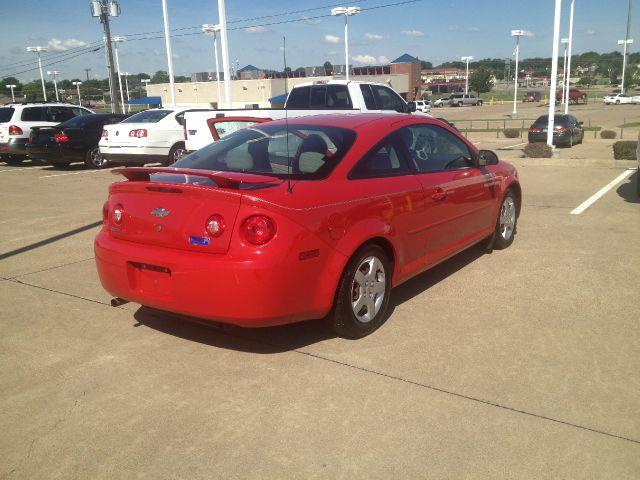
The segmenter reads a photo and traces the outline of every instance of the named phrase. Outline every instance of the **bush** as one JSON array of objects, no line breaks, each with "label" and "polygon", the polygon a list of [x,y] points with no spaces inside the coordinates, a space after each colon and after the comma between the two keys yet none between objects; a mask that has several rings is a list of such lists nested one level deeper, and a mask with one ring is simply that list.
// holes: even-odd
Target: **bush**
[{"label": "bush", "polygon": [[502,131],[506,139],[507,138],[518,138],[520,135],[520,130],[515,128],[507,128]]},{"label": "bush", "polygon": [[552,148],[545,143],[528,143],[524,149],[524,153],[526,157],[535,158],[552,158]]},{"label": "bush", "polygon": [[637,141],[618,141],[613,144],[613,149],[614,159],[619,160],[636,160],[636,151]]},{"label": "bush", "polygon": [[600,137],[603,139],[614,139],[617,137],[617,133],[615,131],[609,130],[602,130],[600,133]]}]

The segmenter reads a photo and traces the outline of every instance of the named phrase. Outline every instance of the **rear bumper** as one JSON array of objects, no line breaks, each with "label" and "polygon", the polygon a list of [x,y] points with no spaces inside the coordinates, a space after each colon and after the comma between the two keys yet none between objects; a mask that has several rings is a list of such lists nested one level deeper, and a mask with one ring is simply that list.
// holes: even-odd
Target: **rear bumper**
[{"label": "rear bumper", "polygon": [[56,164],[66,164],[79,161],[84,161],[84,153],[64,148],[57,145],[53,145],[49,146],[45,145],[39,145],[27,144],[27,151],[30,158],[43,161],[47,163]]},{"label": "rear bumper", "polygon": [[[528,139],[529,143],[533,143],[546,142],[547,140],[547,132],[541,133],[528,133]],[[570,134],[566,133],[561,134],[557,133],[554,133],[553,138],[553,143],[556,144],[568,143],[572,140]]]},{"label": "rear bumper", "polygon": [[28,153],[26,149],[26,145],[28,141],[28,138],[11,138],[5,143],[0,143],[0,157],[5,155],[12,156],[26,156]]},{"label": "rear bumper", "polygon": [[163,162],[167,160],[169,149],[165,148],[142,146],[109,146],[99,145],[100,152],[104,158],[114,163],[136,163],[142,165],[149,163],[154,163]]},{"label": "rear bumper", "polygon": [[122,164],[137,164],[142,165],[150,163],[160,163],[166,161],[167,157],[160,155],[141,155],[113,153],[102,153],[101,149],[102,156],[112,163],[115,164],[121,163]]},{"label": "rear bumper", "polygon": [[265,327],[321,318],[327,314],[332,305],[335,288],[346,259],[335,252],[302,262],[295,255],[282,257],[267,255],[239,258],[230,253],[226,255],[196,252],[134,243],[113,238],[104,230],[95,238],[94,247],[97,269],[102,285],[111,295],[161,310],[244,327]]}]

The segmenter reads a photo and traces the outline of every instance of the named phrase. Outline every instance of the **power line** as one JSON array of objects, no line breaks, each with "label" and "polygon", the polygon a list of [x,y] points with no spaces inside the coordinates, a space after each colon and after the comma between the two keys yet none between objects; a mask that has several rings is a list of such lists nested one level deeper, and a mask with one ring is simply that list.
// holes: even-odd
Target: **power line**
[{"label": "power line", "polygon": [[[43,61],[51,60],[51,59],[64,57],[83,50],[90,49],[102,43],[98,41],[79,47],[74,47],[64,51],[53,54],[45,55],[41,56]],[[33,61],[22,60],[20,61],[8,64],[4,64],[0,69],[2,71],[9,69],[33,64],[37,64],[37,60]]]},{"label": "power line", "polygon": [[[104,48],[103,46],[98,46],[92,48],[92,49],[77,53],[71,57],[57,60],[49,63],[44,64],[41,66],[45,67],[53,65],[64,62],[71,59],[79,57],[86,54],[98,51]],[[39,67],[36,67],[17,72],[10,73],[5,76],[12,76],[19,75],[30,72],[35,71],[39,69]]]}]

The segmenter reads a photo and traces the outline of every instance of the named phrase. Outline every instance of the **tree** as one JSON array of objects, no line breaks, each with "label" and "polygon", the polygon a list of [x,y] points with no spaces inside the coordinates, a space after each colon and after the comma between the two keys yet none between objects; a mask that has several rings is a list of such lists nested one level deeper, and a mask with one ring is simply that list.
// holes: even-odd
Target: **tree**
[{"label": "tree", "polygon": [[327,71],[333,71],[333,66],[331,62],[329,61],[325,61],[323,65],[326,72]]},{"label": "tree", "polygon": [[303,67],[299,67],[297,68],[296,68],[295,72],[304,72],[305,70],[305,68]]},{"label": "tree", "polygon": [[577,84],[587,87],[592,86],[590,85],[594,84],[594,79],[590,76],[586,75],[588,76],[581,77],[578,81]]},{"label": "tree", "polygon": [[625,89],[627,92],[638,84],[640,73],[638,73],[632,64],[628,64],[625,71],[624,82]]},{"label": "tree", "polygon": [[469,88],[479,94],[491,91],[493,86],[492,77],[491,71],[483,67],[480,67],[473,73],[469,76]]},{"label": "tree", "polygon": [[169,81],[169,77],[167,72],[165,71],[160,70],[155,72],[151,79],[151,83],[155,84],[162,83],[168,83]]},{"label": "tree", "polygon": [[433,68],[433,67],[432,63],[427,61],[421,60],[421,69],[429,69]]}]

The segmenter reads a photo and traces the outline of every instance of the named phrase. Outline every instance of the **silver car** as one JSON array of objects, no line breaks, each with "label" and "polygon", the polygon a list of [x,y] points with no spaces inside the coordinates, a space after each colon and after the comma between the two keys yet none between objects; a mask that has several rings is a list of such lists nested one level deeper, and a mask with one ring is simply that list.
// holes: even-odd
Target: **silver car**
[{"label": "silver car", "polygon": [[471,93],[457,93],[450,96],[449,105],[454,106],[459,106],[459,107],[468,105],[481,106],[483,102],[482,99]]}]

